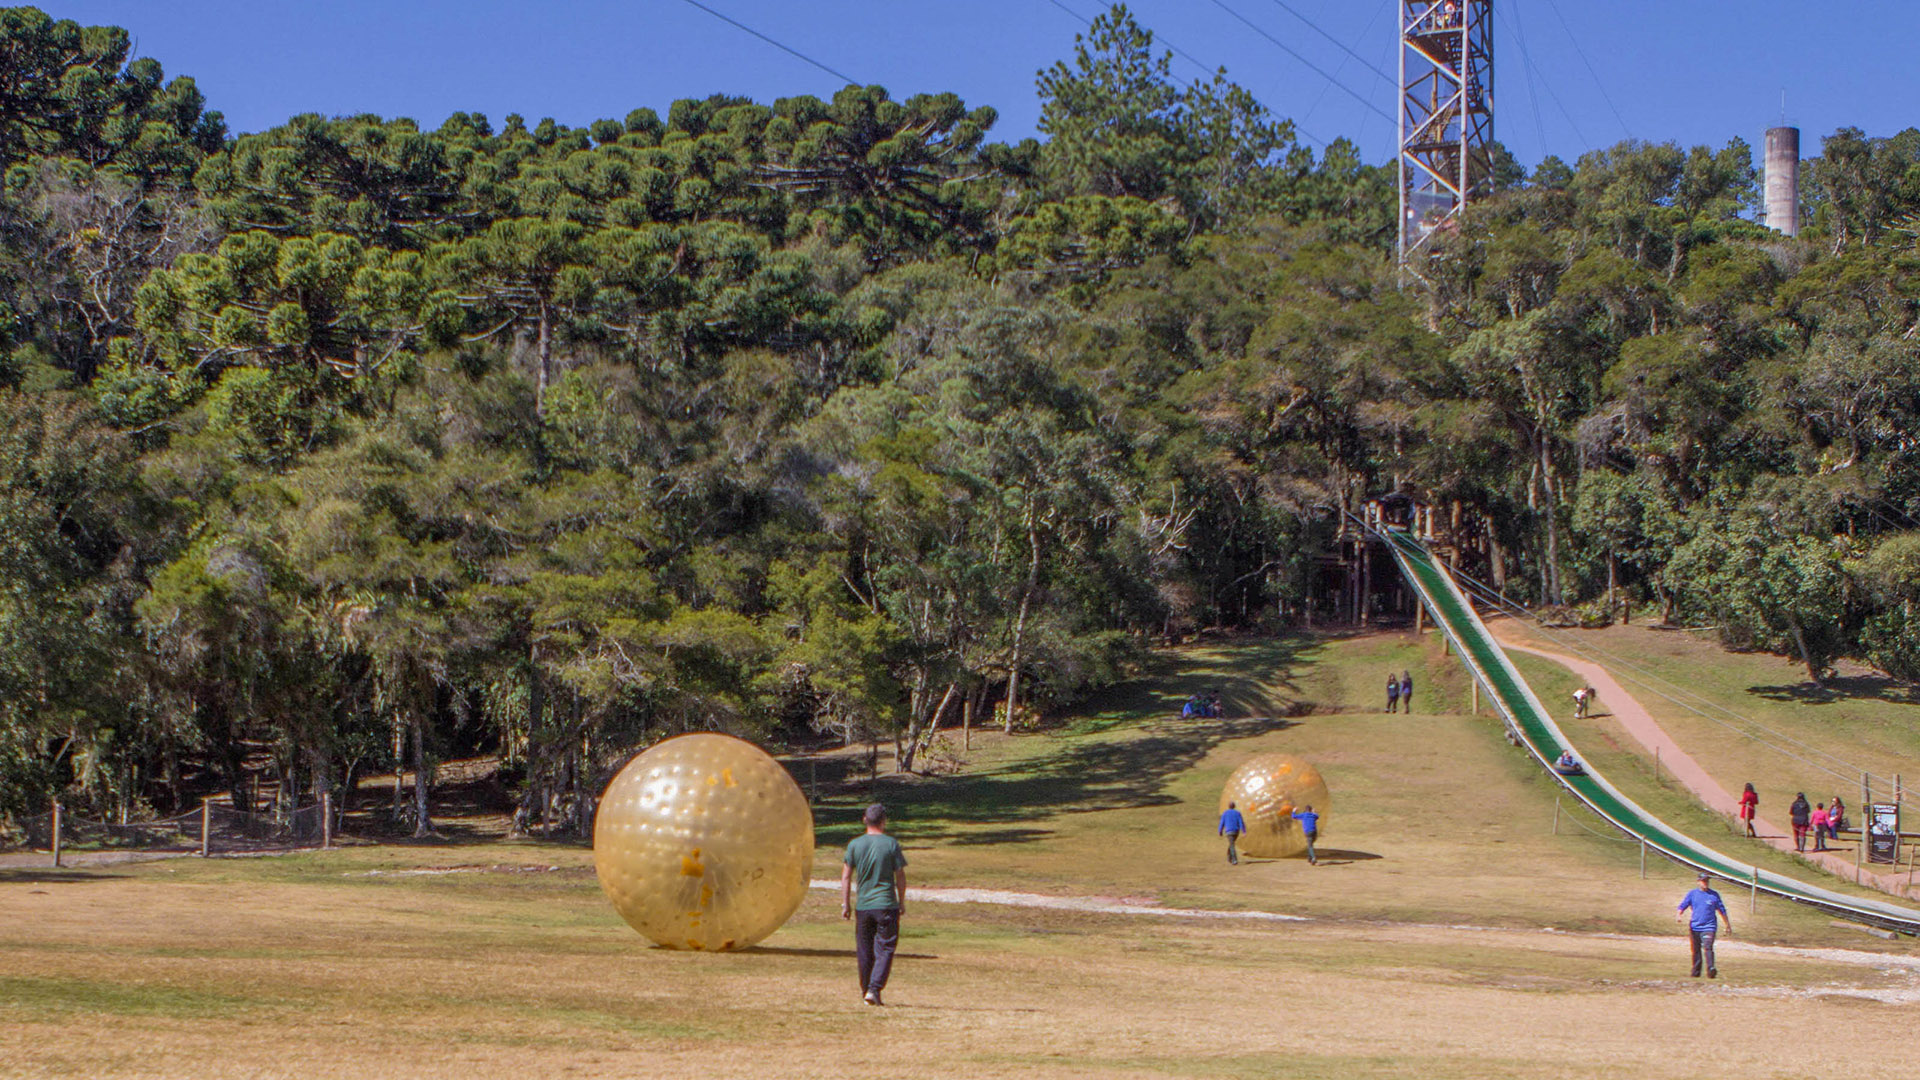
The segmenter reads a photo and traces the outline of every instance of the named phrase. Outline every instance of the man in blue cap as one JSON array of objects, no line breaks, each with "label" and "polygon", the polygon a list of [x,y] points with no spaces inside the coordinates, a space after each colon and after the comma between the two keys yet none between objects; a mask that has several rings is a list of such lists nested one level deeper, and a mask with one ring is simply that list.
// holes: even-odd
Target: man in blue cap
[{"label": "man in blue cap", "polygon": [[1717,978],[1714,947],[1719,921],[1724,921],[1727,933],[1732,933],[1730,916],[1720,895],[1712,889],[1710,875],[1703,872],[1698,875],[1698,886],[1689,892],[1677,907],[1677,917],[1685,918],[1689,924],[1692,957],[1691,976],[1696,978],[1701,975],[1703,964],[1707,978]]}]

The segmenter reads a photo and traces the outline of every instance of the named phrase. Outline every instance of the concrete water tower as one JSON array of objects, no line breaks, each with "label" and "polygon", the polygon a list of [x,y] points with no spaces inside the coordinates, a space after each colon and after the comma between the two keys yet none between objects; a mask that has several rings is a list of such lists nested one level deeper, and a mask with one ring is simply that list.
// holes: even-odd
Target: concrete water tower
[{"label": "concrete water tower", "polygon": [[1789,237],[1797,236],[1799,220],[1798,184],[1800,160],[1799,139],[1800,133],[1797,127],[1777,126],[1766,131],[1764,169],[1765,225]]}]

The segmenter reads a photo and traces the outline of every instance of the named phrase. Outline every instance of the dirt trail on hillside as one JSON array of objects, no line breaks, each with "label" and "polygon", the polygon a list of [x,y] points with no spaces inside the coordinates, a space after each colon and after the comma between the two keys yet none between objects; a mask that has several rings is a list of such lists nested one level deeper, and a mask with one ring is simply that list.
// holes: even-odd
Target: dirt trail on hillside
[{"label": "dirt trail on hillside", "polygon": [[[1492,624],[1489,628],[1505,649],[1532,655],[1560,664],[1583,678],[1607,704],[1613,717],[1648,752],[1656,755],[1661,766],[1712,810],[1737,817],[1738,800],[1665,732],[1644,706],[1599,664],[1518,642],[1504,624]],[[1795,852],[1791,832],[1763,817],[1756,817],[1755,826],[1762,840],[1778,850],[1798,854],[1825,871],[1870,886],[1894,896],[1910,898],[1916,894],[1906,884],[1905,875],[1883,874],[1857,866],[1853,860],[1835,852]]]}]

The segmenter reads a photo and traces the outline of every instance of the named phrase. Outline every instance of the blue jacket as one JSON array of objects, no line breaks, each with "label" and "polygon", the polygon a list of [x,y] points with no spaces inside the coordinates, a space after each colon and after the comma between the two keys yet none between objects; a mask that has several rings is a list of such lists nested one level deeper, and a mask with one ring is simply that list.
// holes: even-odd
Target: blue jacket
[{"label": "blue jacket", "polygon": [[1243,833],[1247,831],[1244,819],[1239,810],[1230,808],[1222,814],[1219,826],[1219,834],[1224,835],[1228,833]]},{"label": "blue jacket", "polygon": [[1717,930],[1716,913],[1726,913],[1725,905],[1719,894],[1714,890],[1697,888],[1690,891],[1678,906],[1677,911],[1690,910],[1689,926],[1691,930],[1701,932]]},{"label": "blue jacket", "polygon": [[1294,819],[1299,820],[1304,833],[1309,836],[1317,836],[1317,820],[1320,815],[1316,812],[1295,810],[1291,815]]}]

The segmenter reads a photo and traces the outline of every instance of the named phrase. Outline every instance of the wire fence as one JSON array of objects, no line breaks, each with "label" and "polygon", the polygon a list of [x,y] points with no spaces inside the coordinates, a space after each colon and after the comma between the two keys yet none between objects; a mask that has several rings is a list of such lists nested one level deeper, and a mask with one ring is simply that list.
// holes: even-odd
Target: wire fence
[{"label": "wire fence", "polygon": [[103,821],[66,811],[61,807],[15,820],[17,846],[51,852],[57,860],[61,851],[79,848],[110,850],[192,850],[204,855],[267,850],[296,846],[330,845],[336,831],[331,798],[310,805],[281,810],[251,812],[209,802],[198,809],[172,817],[123,822]]}]

